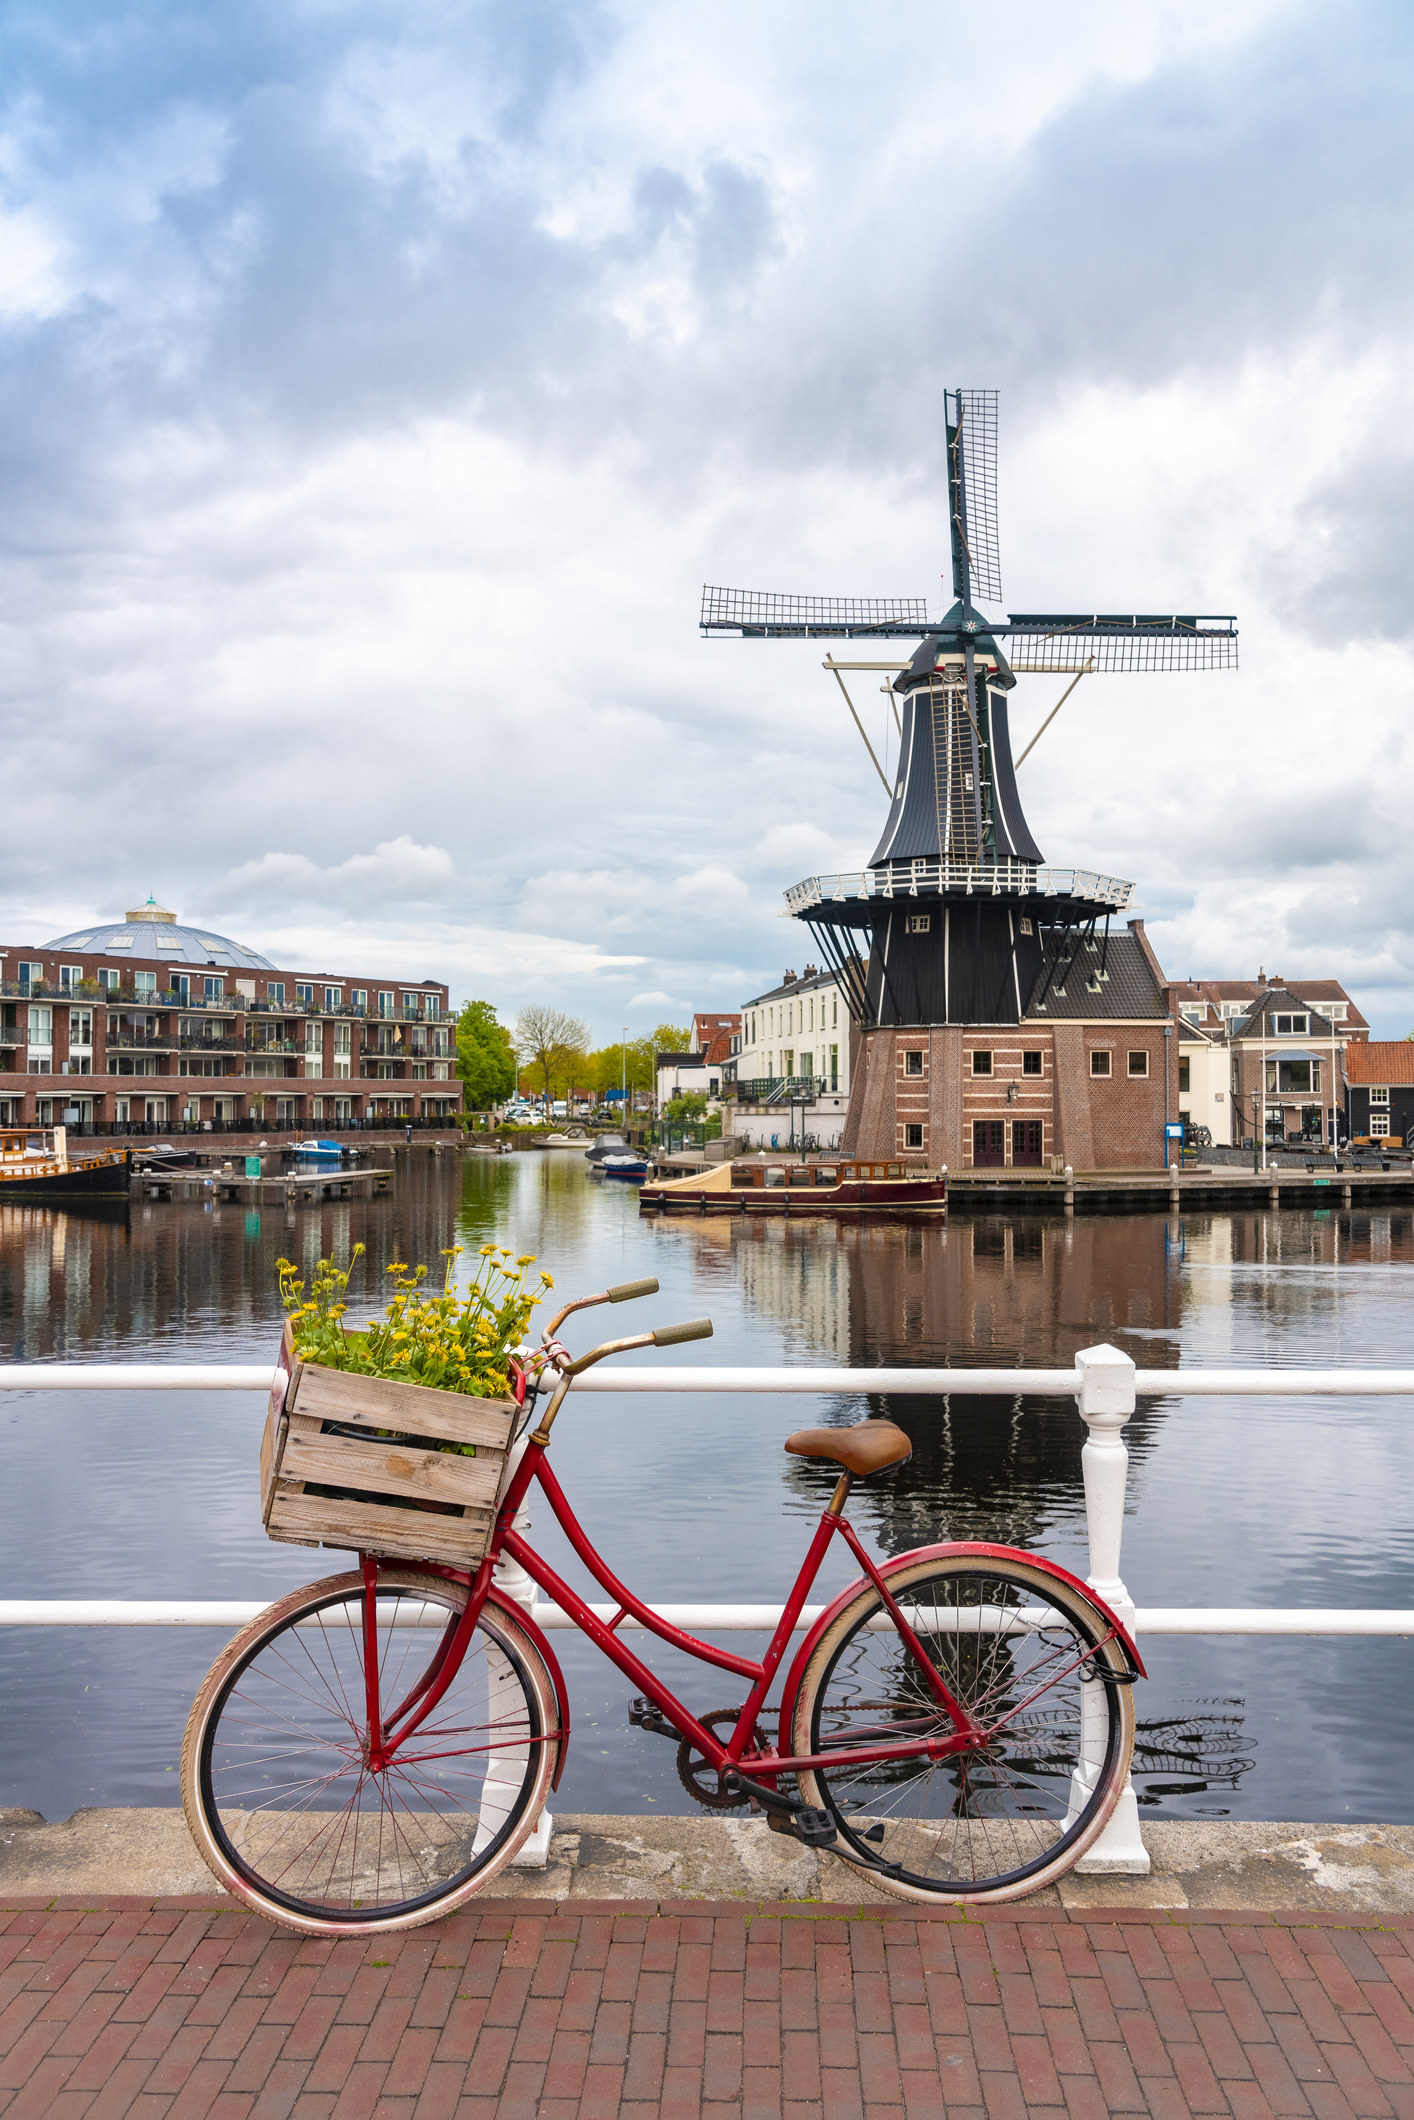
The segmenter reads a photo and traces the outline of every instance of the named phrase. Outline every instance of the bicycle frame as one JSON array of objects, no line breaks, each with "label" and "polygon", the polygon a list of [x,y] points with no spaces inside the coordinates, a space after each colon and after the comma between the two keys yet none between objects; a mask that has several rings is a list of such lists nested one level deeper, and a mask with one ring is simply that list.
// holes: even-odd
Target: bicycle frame
[{"label": "bicycle frame", "polygon": [[[435,1708],[458,1672],[491,1588],[494,1564],[502,1553],[522,1566],[527,1574],[719,1773],[750,1768],[753,1778],[773,1788],[777,1776],[837,1765],[840,1752],[799,1755],[753,1747],[755,1727],[800,1615],[833,1538],[842,1537],[892,1619],[904,1649],[913,1659],[952,1732],[872,1744],[849,1743],[849,1758],[858,1764],[915,1759],[937,1760],[972,1749],[985,1734],[948,1688],[898,1605],[883,1575],[835,1501],[823,1512],[765,1654],[758,1662],[714,1646],[667,1622],[617,1578],[593,1545],[546,1460],[546,1444],[531,1437],[500,1504],[489,1550],[475,1574],[438,1565],[429,1571],[470,1586],[466,1607],[448,1621],[437,1649],[412,1691],[385,1717],[379,1695],[376,1617],[377,1559],[363,1555],[365,1668],[371,1771],[381,1771]],[[677,1650],[748,1681],[750,1690],[725,1743],[691,1713],[668,1685],[619,1638],[617,1629],[630,1617]],[[619,1608],[604,1622],[514,1528],[514,1519],[533,1481],[538,1482],[576,1554]],[[564,1740],[564,1729],[546,1735]]]}]

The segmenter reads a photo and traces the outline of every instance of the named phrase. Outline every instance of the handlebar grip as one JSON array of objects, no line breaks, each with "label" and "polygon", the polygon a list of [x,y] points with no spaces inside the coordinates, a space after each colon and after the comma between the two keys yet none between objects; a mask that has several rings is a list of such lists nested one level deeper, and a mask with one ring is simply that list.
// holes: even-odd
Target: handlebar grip
[{"label": "handlebar grip", "polygon": [[712,1336],[714,1327],[710,1318],[701,1318],[692,1321],[655,1329],[651,1335],[654,1346],[661,1347]]},{"label": "handlebar grip", "polygon": [[659,1293],[659,1281],[653,1277],[615,1285],[607,1291],[607,1298],[611,1305]]}]

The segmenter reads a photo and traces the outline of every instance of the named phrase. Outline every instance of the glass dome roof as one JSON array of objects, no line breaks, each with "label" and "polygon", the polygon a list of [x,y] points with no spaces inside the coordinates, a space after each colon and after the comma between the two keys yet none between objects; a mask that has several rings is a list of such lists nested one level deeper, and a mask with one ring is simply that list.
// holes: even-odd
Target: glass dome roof
[{"label": "glass dome roof", "polygon": [[270,971],[276,968],[260,954],[210,929],[181,926],[173,913],[150,898],[146,905],[128,912],[123,922],[99,923],[54,939],[42,947],[51,950],[69,949],[89,953],[113,953],[119,958],[167,961],[179,965]]}]

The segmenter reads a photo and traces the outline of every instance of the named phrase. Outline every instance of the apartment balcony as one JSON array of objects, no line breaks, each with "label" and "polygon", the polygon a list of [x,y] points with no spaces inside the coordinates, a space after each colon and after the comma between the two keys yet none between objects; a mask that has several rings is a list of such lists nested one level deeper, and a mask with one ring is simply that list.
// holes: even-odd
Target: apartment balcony
[{"label": "apartment balcony", "polygon": [[106,1048],[108,1052],[171,1052],[179,1050],[181,1040],[176,1035],[163,1031],[151,1031],[131,1029],[114,1024],[110,1018],[106,1033]]},{"label": "apartment balcony", "polygon": [[179,1049],[184,1052],[242,1053],[250,1049],[242,1036],[237,1033],[223,1033],[211,1031],[204,1031],[198,1034],[181,1034],[178,1041]]},{"label": "apartment balcony", "polygon": [[786,1077],[752,1078],[723,1084],[724,1092],[729,1095],[734,1088],[738,1102],[756,1104],[776,1104],[803,1097],[812,1102],[820,1095],[831,1094],[830,1083],[824,1078],[790,1076]]}]

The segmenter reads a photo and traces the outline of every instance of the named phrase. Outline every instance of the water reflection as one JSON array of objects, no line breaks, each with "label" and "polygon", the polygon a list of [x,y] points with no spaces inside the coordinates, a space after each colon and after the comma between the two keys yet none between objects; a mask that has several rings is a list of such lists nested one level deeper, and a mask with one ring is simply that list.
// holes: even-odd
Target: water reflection
[{"label": "water reflection", "polygon": [[[393,1197],[276,1211],[154,1203],[103,1214],[0,1207],[0,1357],[256,1359],[273,1351],[280,1318],[274,1263],[367,1250],[358,1297],[381,1306],[392,1259],[437,1262],[443,1246],[498,1240],[541,1256],[567,1294],[654,1272],[664,1285],[644,1321],[711,1313],[718,1337],[691,1357],[728,1364],[1063,1366],[1080,1347],[1111,1340],[1149,1369],[1187,1363],[1414,1364],[1414,1218],[1403,1211],[953,1220],[945,1227],[639,1218],[634,1193],[592,1180],[576,1155],[436,1159],[420,1148],[404,1159]],[[1414,1605],[1414,1538],[1403,1501],[1414,1473],[1409,1407],[1404,1401],[1156,1400],[1131,1423],[1132,1476],[1124,1571],[1139,1604]],[[261,1596],[310,1577],[326,1559],[264,1541],[254,1506],[259,1397],[58,1395],[2,1397],[4,1596]],[[855,1399],[643,1396],[573,1400],[555,1433],[557,1466],[594,1537],[649,1597],[710,1601],[783,1595],[833,1473],[781,1452],[792,1428],[860,1417]],[[1166,1809],[1314,1819],[1411,1816],[1401,1760],[1414,1735],[1407,1647],[1399,1643],[1168,1640],[1148,1644],[1153,1681],[1143,1694],[1146,1793]],[[5,1719],[0,1799],[59,1815],[81,1802],[166,1801],[185,1706],[215,1643],[186,1635],[7,1631],[0,1639],[0,1686],[24,1711]],[[877,1550],[897,1552],[952,1536],[1032,1546],[1084,1571],[1081,1425],[1072,1405],[1033,1398],[879,1396],[872,1404],[911,1434],[915,1455],[897,1476],[858,1488],[852,1513]],[[568,1809],[682,1808],[669,1747],[626,1729],[624,1683],[593,1654],[560,1635],[580,1728],[561,1802]],[[658,1660],[703,1706],[722,1706],[720,1677],[690,1675],[665,1652]],[[554,1531],[538,1523],[547,1554],[582,1584]],[[1365,1711],[1372,1689],[1387,1706],[1377,1724]]]}]

